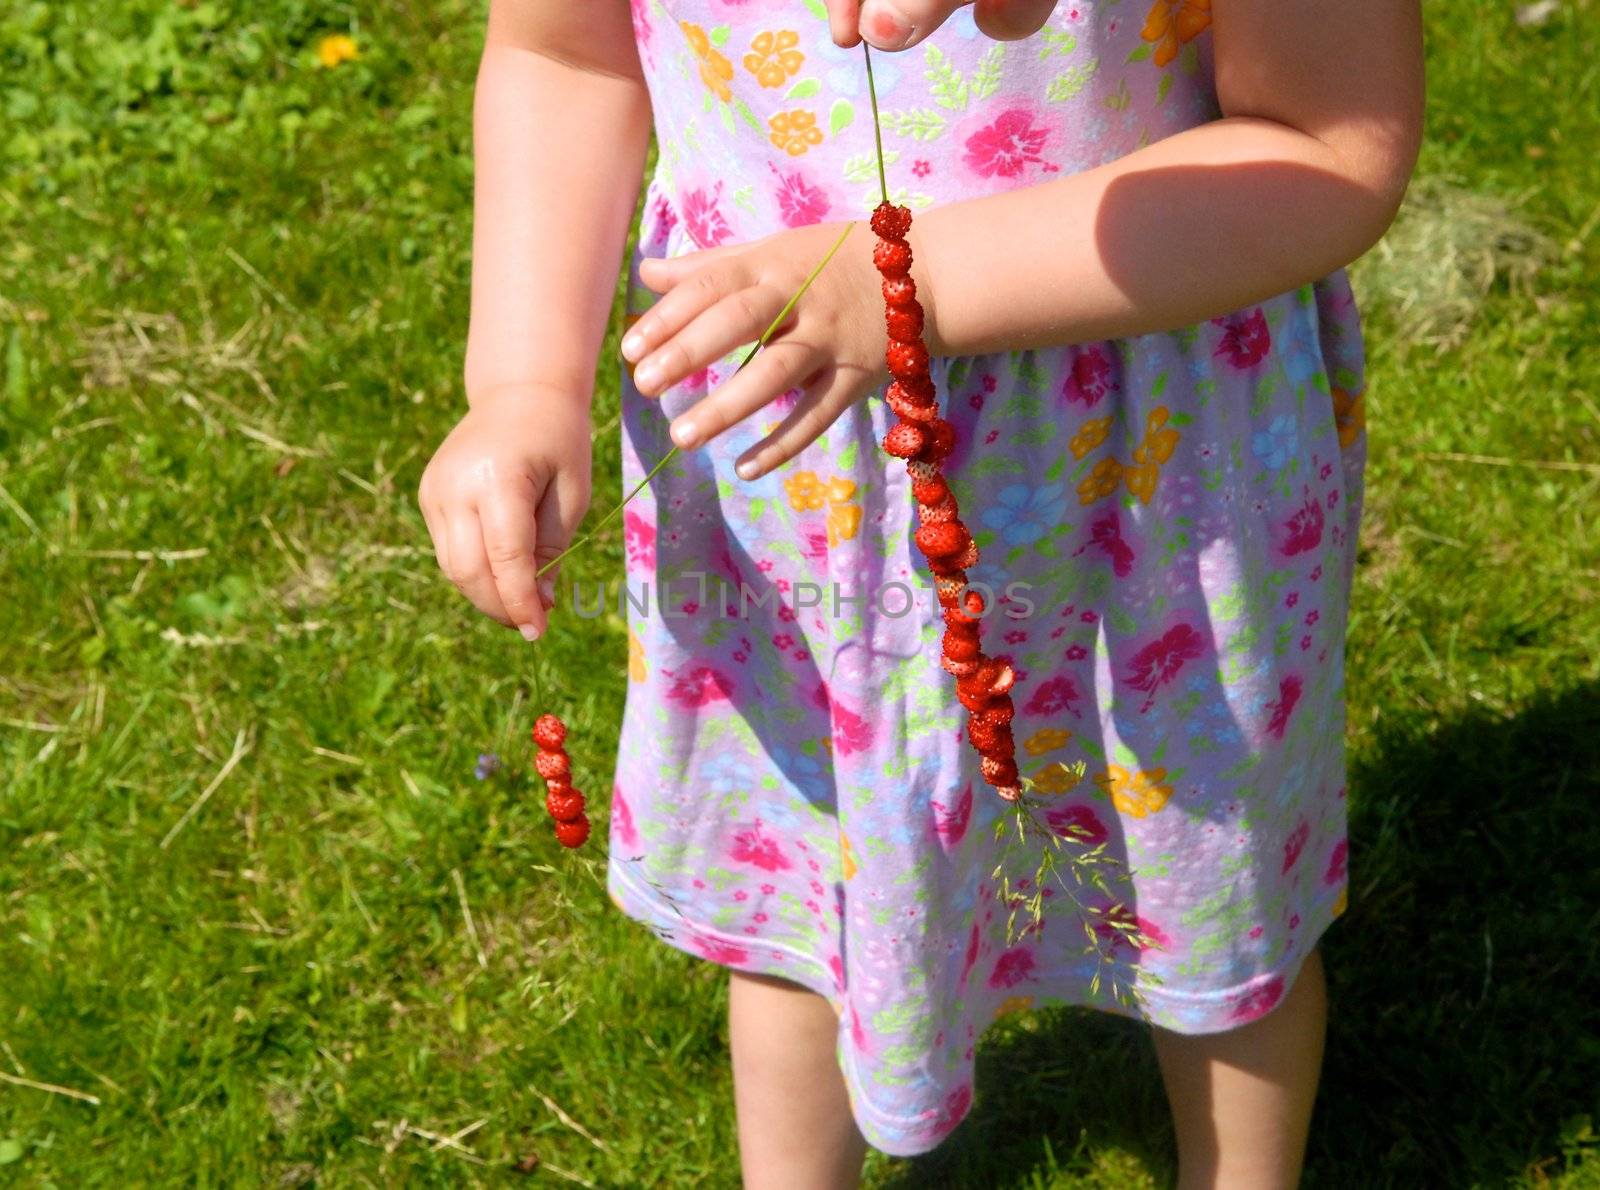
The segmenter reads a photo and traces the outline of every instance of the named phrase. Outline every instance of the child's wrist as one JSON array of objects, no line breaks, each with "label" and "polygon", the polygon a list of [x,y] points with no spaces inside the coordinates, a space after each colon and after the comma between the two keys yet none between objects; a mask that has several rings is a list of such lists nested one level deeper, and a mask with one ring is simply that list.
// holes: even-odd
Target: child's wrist
[{"label": "child's wrist", "polygon": [[562,383],[545,380],[498,380],[491,382],[468,383],[465,390],[469,409],[478,409],[493,405],[519,406],[531,411],[554,407],[566,413],[578,407],[587,415],[592,410],[593,384]]}]

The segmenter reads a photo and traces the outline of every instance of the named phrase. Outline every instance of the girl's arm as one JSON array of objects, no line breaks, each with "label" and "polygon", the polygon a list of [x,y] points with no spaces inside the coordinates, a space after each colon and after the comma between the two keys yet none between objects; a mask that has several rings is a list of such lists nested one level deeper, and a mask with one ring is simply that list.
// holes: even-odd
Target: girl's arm
[{"label": "girl's arm", "polygon": [[424,472],[418,498],[442,569],[480,611],[537,639],[554,598],[552,579],[537,580],[537,566],[565,549],[590,502],[590,409],[594,373],[646,156],[650,111],[626,0],[553,3],[542,0],[492,0],[475,101],[475,207],[471,310],[465,368],[468,410]]},{"label": "girl's arm", "polygon": [[1296,288],[1354,260],[1377,241],[1394,216],[1415,162],[1422,126],[1423,72],[1419,5],[1413,0],[1214,0],[1214,53],[1217,91],[1224,118],[1167,138],[1097,169],[1021,190],[952,205],[919,219],[911,238],[932,298],[930,349],[946,354],[974,354],[1141,334],[1191,324]]}]

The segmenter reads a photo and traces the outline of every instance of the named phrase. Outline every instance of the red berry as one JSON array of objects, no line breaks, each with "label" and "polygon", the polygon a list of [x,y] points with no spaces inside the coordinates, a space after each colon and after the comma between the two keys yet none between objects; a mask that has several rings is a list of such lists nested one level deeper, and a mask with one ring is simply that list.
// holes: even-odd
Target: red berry
[{"label": "red berry", "polygon": [[552,751],[560,749],[563,745],[567,730],[560,718],[552,714],[543,714],[536,720],[532,732],[533,740],[539,748]]},{"label": "red berry", "polygon": [[875,247],[873,256],[875,267],[885,276],[904,276],[909,270],[912,260],[911,248],[902,240],[880,239]]},{"label": "red berry", "polygon": [[887,278],[882,282],[882,291],[886,304],[892,308],[902,308],[915,302],[916,286],[914,281],[908,276]]},{"label": "red berry", "polygon": [[912,214],[909,208],[882,202],[873,212],[870,222],[873,231],[884,240],[903,240],[908,232],[912,222]]},{"label": "red berry", "polygon": [[573,849],[579,847],[589,838],[590,824],[586,816],[580,814],[574,821],[558,821],[555,826],[555,834],[562,847]]},{"label": "red berry", "polygon": [[1007,802],[1014,802],[1021,800],[1023,793],[1022,786],[1015,784],[1003,784],[995,786],[997,795]]},{"label": "red berry", "polygon": [[918,510],[923,524],[934,524],[952,522],[959,520],[957,504],[953,497],[947,494],[942,500],[935,504],[918,504]]},{"label": "red berry", "polygon": [[964,552],[953,560],[958,565],[963,569],[970,569],[978,564],[980,555],[977,544],[973,541],[969,540]]},{"label": "red berry", "polygon": [[937,597],[942,607],[948,608],[954,606],[966,584],[964,575],[941,576],[936,574],[935,583]]},{"label": "red berry", "polygon": [[1019,784],[1019,774],[1014,760],[1009,758],[999,758],[984,756],[980,762],[981,770],[986,781],[993,786],[1007,786]]},{"label": "red berry", "polygon": [[569,759],[564,752],[539,750],[535,755],[535,767],[541,777],[549,781],[565,781],[570,779],[570,764]]},{"label": "red berry", "polygon": [[925,524],[918,528],[915,534],[916,545],[929,557],[943,558],[957,553],[962,550],[969,539],[965,530],[960,526],[952,522]]},{"label": "red berry", "polygon": [[914,481],[922,481],[940,476],[940,469],[936,463],[913,459],[907,461],[906,468],[908,473]]},{"label": "red berry", "polygon": [[980,657],[980,646],[976,636],[947,629],[942,641],[942,652],[946,658],[958,661],[971,661]]},{"label": "red berry", "polygon": [[585,799],[581,792],[571,789],[558,793],[553,787],[547,794],[546,807],[552,818],[559,822],[567,822],[574,821],[583,815],[585,807]]},{"label": "red berry", "polygon": [[903,305],[889,308],[886,312],[886,321],[889,338],[908,342],[921,338],[925,323],[924,312],[921,304],[914,299]]},{"label": "red berry", "polygon": [[892,375],[903,382],[914,381],[927,375],[929,364],[929,356],[926,348],[920,341],[904,342],[891,340],[888,344],[885,354],[886,363]]},{"label": "red berry", "polygon": [[973,717],[998,726],[1012,723],[1015,711],[1014,703],[1009,694],[992,697],[983,710]]},{"label": "red berry", "polygon": [[911,488],[914,500],[919,504],[932,505],[939,503],[944,497],[950,494],[950,489],[941,476],[936,475],[926,480],[913,480]]},{"label": "red berry", "polygon": [[964,585],[967,580],[965,569],[952,557],[935,557],[927,557],[929,570],[937,577],[948,577],[959,581]]},{"label": "red berry", "polygon": [[918,399],[909,393],[905,386],[897,381],[889,386],[885,394],[885,399],[891,410],[904,420],[922,423],[930,421],[937,416],[937,405],[930,401]]},{"label": "red berry", "polygon": [[940,659],[942,667],[958,679],[965,677],[976,671],[979,663],[974,660],[958,660],[945,656]]},{"label": "red berry", "polygon": [[936,419],[928,424],[928,437],[920,457],[928,462],[937,463],[947,458],[953,449],[955,440],[953,428],[944,419]]},{"label": "red berry", "polygon": [[981,712],[987,707],[992,696],[987,690],[979,689],[968,684],[974,679],[970,676],[957,681],[957,696],[962,705],[972,712]]},{"label": "red berry", "polygon": [[897,421],[886,434],[883,445],[885,451],[894,457],[908,458],[916,454],[924,446],[924,433],[916,425],[903,421]]},{"label": "red berry", "polygon": [[986,755],[995,754],[995,750],[1002,738],[1002,729],[993,725],[984,723],[975,716],[969,720],[967,728],[968,739],[974,748],[981,754]]}]

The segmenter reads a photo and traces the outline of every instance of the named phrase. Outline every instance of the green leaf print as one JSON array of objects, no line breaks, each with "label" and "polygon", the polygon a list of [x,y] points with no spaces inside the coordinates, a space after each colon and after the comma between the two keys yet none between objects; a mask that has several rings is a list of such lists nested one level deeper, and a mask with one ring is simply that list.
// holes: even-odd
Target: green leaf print
[{"label": "green leaf print", "polygon": [[824,21],[828,19],[828,12],[822,0],[804,0],[806,8],[810,11],[814,18]]},{"label": "green leaf print", "polygon": [[[877,172],[876,157],[872,152],[853,155],[847,158],[843,166],[843,174],[847,182],[859,184],[871,181],[875,187],[877,183]],[[901,155],[899,150],[886,149],[884,155],[885,164],[894,164]],[[870,206],[876,206],[874,201]]]},{"label": "green leaf print", "polygon": [[850,470],[854,465],[858,444],[853,440],[838,454],[838,465],[841,470]]},{"label": "green leaf print", "polygon": [[1002,73],[1002,65],[1005,49],[1004,44],[996,43],[986,51],[973,78],[971,85],[971,97],[980,101],[988,99],[998,87]]},{"label": "green leaf print", "polygon": [[1046,481],[1053,482],[1058,481],[1067,462],[1067,456],[1063,453],[1057,460],[1047,471],[1045,477]]},{"label": "green leaf print", "polygon": [[1195,75],[1200,67],[1199,53],[1196,44],[1191,41],[1183,46],[1179,58],[1179,66],[1188,75]]},{"label": "green leaf print", "polygon": [[1150,58],[1152,51],[1151,47],[1149,43],[1142,43],[1130,51],[1125,60],[1128,63],[1140,62]]},{"label": "green leaf print", "polygon": [[748,507],[748,515],[751,522],[759,521],[766,511],[767,499],[762,497],[751,498]]},{"label": "green leaf print", "polygon": [[754,214],[756,209],[753,197],[753,186],[743,186],[733,191],[732,196],[734,204]]},{"label": "green leaf print", "polygon": [[946,118],[937,111],[927,108],[914,108],[903,111],[886,111],[881,114],[881,120],[885,129],[897,135],[920,141],[932,141],[941,136],[946,129]]},{"label": "green leaf print", "polygon": [[736,100],[733,106],[738,115],[756,132],[764,135],[767,129],[743,100]]},{"label": "green leaf print", "polygon": [[832,106],[829,119],[830,135],[835,137],[853,122],[855,113],[853,105],[846,99],[837,99]]},{"label": "green leaf print", "polygon": [[733,114],[727,105],[719,105],[718,109],[718,114],[721,122],[726,132],[733,133],[735,129],[735,120]]},{"label": "green leaf print", "polygon": [[1099,65],[1099,58],[1093,58],[1069,69],[1052,81],[1047,88],[1046,99],[1052,102],[1062,102],[1073,98],[1078,95],[1097,72]]},{"label": "green leaf print", "polygon": [[709,31],[708,36],[712,44],[720,48],[726,45],[732,32],[730,26],[722,25],[715,27]]},{"label": "green leaf print", "polygon": [[785,93],[785,101],[809,98],[819,93],[821,89],[820,83],[815,78],[808,78],[798,82]]},{"label": "green leaf print", "polygon": [[1133,770],[1138,768],[1138,757],[1126,744],[1119,740],[1115,744],[1112,751],[1113,760],[1120,766],[1127,769]]},{"label": "green leaf print", "polygon": [[1137,621],[1130,614],[1120,607],[1112,607],[1107,612],[1105,618],[1108,626],[1121,635],[1130,636],[1136,632],[1138,627]]},{"label": "green leaf print", "polygon": [[1157,88],[1156,100],[1155,100],[1157,106],[1164,102],[1170,92],[1173,80],[1173,76],[1169,73],[1164,73],[1161,78]]},{"label": "green leaf print", "polygon": [[1042,31],[1041,36],[1045,44],[1038,54],[1039,60],[1043,61],[1053,56],[1068,56],[1077,49],[1077,38],[1071,34],[1047,29]]},{"label": "green leaf print", "polygon": [[931,91],[936,103],[950,110],[961,111],[966,110],[969,95],[968,88],[960,71],[953,66],[942,52],[930,42],[925,45],[926,76],[932,85]]}]

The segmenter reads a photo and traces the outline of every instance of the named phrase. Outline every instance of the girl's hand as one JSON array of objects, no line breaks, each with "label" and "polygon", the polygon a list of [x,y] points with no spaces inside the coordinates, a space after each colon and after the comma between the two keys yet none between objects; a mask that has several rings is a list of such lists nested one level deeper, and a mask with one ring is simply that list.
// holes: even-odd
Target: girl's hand
[{"label": "girl's hand", "polygon": [[440,568],[481,612],[535,640],[544,632],[554,599],[554,573],[537,579],[537,569],[565,549],[587,509],[591,494],[591,430],[587,403],[572,393],[509,385],[480,395],[441,445],[423,473],[418,500],[433,542]]},{"label": "girl's hand", "polygon": [[[787,461],[823,434],[847,407],[879,386],[887,376],[879,279],[871,263],[873,235],[864,219],[857,225],[776,334],[746,368],[673,421],[670,435],[681,449],[699,446],[794,388],[803,390],[799,401],[773,432],[740,456],[735,469],[742,479],[755,479]],[[831,224],[786,231],[752,243],[641,263],[640,276],[645,285],[663,295],[622,340],[622,354],[635,363],[634,380],[639,392],[652,397],[759,338],[842,233],[841,225]]]},{"label": "girl's hand", "polygon": [[973,5],[976,24],[983,34],[997,40],[1017,40],[1031,36],[1043,26],[1056,6],[1056,0],[826,0],[832,38],[840,47],[851,48],[864,38],[872,47],[890,52],[907,49],[922,41],[960,8]]}]

